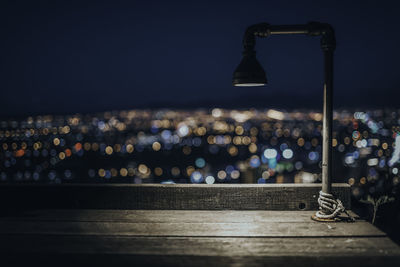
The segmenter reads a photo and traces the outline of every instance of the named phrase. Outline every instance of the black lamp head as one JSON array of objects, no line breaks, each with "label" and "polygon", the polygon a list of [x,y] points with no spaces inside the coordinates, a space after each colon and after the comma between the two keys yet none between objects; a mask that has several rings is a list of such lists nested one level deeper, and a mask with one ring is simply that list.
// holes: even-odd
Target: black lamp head
[{"label": "black lamp head", "polygon": [[233,85],[236,86],[246,87],[261,86],[265,86],[267,83],[266,75],[263,68],[256,58],[255,51],[246,51],[243,53],[243,57],[240,63],[236,69],[233,74]]}]

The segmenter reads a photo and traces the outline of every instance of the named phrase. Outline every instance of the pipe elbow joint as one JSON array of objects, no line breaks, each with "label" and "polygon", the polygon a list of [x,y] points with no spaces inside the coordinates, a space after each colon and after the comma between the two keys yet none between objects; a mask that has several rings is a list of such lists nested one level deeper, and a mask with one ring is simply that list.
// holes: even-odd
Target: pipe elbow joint
[{"label": "pipe elbow joint", "polygon": [[332,26],[326,23],[322,32],[321,43],[321,47],[323,51],[331,51],[335,50],[336,46],[336,40],[334,30]]},{"label": "pipe elbow joint", "polygon": [[245,51],[252,50],[254,49],[255,43],[255,37],[259,37],[264,38],[269,36],[270,34],[270,30],[269,26],[271,26],[267,23],[260,23],[258,24],[252,25],[247,28],[245,32],[243,40],[243,44]]},{"label": "pipe elbow joint", "polygon": [[333,50],[336,48],[336,44],[335,33],[333,28],[330,24],[326,23],[314,22],[309,22],[307,26],[308,26],[308,35],[313,36],[321,36],[321,48],[325,51]]}]

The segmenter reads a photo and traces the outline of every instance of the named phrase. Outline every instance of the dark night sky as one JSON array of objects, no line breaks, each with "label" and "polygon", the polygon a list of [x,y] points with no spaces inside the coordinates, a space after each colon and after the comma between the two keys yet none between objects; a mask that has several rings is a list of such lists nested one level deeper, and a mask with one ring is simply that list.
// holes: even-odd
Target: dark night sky
[{"label": "dark night sky", "polygon": [[61,113],[92,112],[115,109],[154,107],[194,107],[205,106],[307,108],[321,109],[322,103],[322,55],[319,45],[319,38],[300,36],[275,36],[265,39],[258,39],[256,48],[259,59],[267,73],[269,84],[266,88],[233,88],[231,84],[232,72],[241,59],[242,37],[246,26],[264,21],[273,24],[301,24],[311,21],[328,22],[335,27],[337,39],[337,48],[335,56],[335,106],[360,107],[399,107],[399,61],[400,57],[399,10],[394,1],[173,1],[4,1],[0,3],[1,56],[0,60],[1,116],[22,116],[45,113]]}]

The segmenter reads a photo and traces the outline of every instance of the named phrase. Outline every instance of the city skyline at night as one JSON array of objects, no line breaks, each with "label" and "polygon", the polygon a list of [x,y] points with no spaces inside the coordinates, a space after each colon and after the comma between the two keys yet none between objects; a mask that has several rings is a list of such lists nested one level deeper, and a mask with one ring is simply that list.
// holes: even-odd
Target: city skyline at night
[{"label": "city skyline at night", "polygon": [[216,0],[172,1],[152,0],[1,0],[0,6],[0,259],[4,266],[52,265],[65,266],[397,266],[400,261],[400,85],[398,66],[400,61],[400,2],[371,0],[338,1],[292,0]]}]

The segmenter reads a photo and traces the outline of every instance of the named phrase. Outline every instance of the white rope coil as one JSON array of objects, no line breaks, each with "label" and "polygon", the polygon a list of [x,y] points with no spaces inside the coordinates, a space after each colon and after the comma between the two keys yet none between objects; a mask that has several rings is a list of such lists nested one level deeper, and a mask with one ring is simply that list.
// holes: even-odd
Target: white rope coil
[{"label": "white rope coil", "polygon": [[347,214],[352,222],[354,219],[351,215],[347,213],[343,204],[339,199],[335,199],[333,195],[331,194],[320,191],[318,201],[320,210],[316,212],[316,217],[322,219],[334,219],[343,212]]}]

